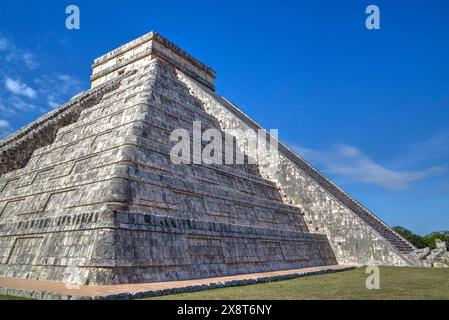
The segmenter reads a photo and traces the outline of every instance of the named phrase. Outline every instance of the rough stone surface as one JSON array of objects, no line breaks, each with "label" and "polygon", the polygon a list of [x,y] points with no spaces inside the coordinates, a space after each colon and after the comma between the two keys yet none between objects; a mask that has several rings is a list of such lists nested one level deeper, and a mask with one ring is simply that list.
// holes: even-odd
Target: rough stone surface
[{"label": "rough stone surface", "polygon": [[435,242],[436,244],[436,248],[439,249],[440,249],[445,252],[446,250],[447,252],[447,246],[445,241],[440,240],[436,240]]},{"label": "rough stone surface", "polygon": [[[297,206],[302,212],[311,231],[327,236],[339,263],[345,264],[362,265],[372,264],[401,266],[414,265],[418,262],[407,254],[415,249],[411,244],[400,236],[368,210],[341,190],[295,153],[279,142],[279,154],[280,162],[279,166],[259,165],[259,170],[262,176],[276,183],[281,192],[284,202]],[[206,107],[207,112],[218,119],[222,129],[241,129],[241,133],[248,129],[261,129],[259,125],[250,119],[228,101],[189,77],[178,71],[178,75],[182,81],[186,83],[193,95],[199,98]],[[237,136],[237,141],[241,148],[245,148],[246,136]]]},{"label": "rough stone surface", "polygon": [[52,143],[35,150],[24,168],[3,174],[0,179],[0,276],[67,281],[76,274],[79,283],[102,284],[165,281],[335,264],[335,257],[325,236],[310,234],[298,208],[284,204],[274,183],[260,177],[256,165],[207,166],[203,165],[174,165],[168,158],[173,143],[169,139],[170,131],[183,127],[191,132],[193,120],[202,121],[203,129],[219,127],[217,120],[206,113],[201,102],[190,94],[186,86],[177,78],[176,69],[165,60],[154,58],[136,72],[122,77],[116,89],[103,95],[100,102],[83,110],[76,121],[59,129]]},{"label": "rough stone surface", "polygon": [[279,171],[264,165],[175,165],[168,158],[173,143],[169,137],[172,130],[182,128],[192,132],[192,121],[201,121],[203,129],[253,126],[253,122],[213,91],[215,72],[157,34],[150,33],[100,58],[95,61],[90,91],[0,143],[2,174],[0,178],[0,276],[63,281],[74,280],[82,284],[111,284],[179,280],[336,264],[369,264],[410,265],[414,262],[403,253],[413,250],[412,246],[284,146],[280,145],[281,166]]},{"label": "rough stone surface", "polygon": [[113,79],[127,71],[138,69],[145,65],[150,61],[156,58],[161,59],[174,66],[198,81],[210,89],[214,90],[215,73],[212,69],[194,58],[189,54],[176,46],[155,32],[150,32],[96,59],[93,65],[93,71],[91,79],[92,83],[92,87],[98,86],[108,80]]},{"label": "rough stone surface", "polygon": [[106,93],[116,89],[120,83],[120,76],[109,83],[88,91],[77,96],[64,105],[52,111],[5,139],[0,141],[0,175],[16,169],[23,168],[29,160],[34,150],[51,144],[55,139],[57,131],[61,128],[77,121],[79,116],[82,111],[99,103],[101,99]]},{"label": "rough stone surface", "polygon": [[436,240],[436,249],[432,250],[428,247],[423,249],[418,249],[413,251],[408,254],[409,257],[414,260],[417,265],[424,267],[432,267],[445,268],[449,267],[449,254],[447,250],[446,241]]}]

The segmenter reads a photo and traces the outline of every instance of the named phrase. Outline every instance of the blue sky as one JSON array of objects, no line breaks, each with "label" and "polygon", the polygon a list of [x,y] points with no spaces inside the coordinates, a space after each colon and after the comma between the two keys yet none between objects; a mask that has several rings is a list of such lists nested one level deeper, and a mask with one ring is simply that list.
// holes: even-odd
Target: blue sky
[{"label": "blue sky", "polygon": [[[174,1],[16,1],[2,2],[0,13],[0,135],[4,136],[34,119],[88,87],[92,61],[96,57],[151,30],[157,31],[217,71],[217,91],[233,102],[254,119],[268,129],[278,128],[280,139],[294,148],[335,182],[391,225],[402,225],[422,234],[437,230],[449,230],[449,2],[445,0],[417,1],[217,1]],[[365,25],[365,8],[372,3],[381,9],[381,30],[366,30]],[[65,29],[65,7],[70,4],[78,5],[81,12],[81,30]]]}]

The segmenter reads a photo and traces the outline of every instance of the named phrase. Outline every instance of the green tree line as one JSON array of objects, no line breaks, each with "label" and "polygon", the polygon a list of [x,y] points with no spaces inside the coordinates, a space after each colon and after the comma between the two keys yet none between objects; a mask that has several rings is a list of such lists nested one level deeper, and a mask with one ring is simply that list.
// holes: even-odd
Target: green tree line
[{"label": "green tree line", "polygon": [[427,247],[431,249],[435,249],[436,247],[435,241],[440,240],[445,241],[449,249],[449,231],[434,232],[425,236],[421,236],[416,234],[409,230],[403,227],[398,226],[393,228],[395,231],[419,249]]}]

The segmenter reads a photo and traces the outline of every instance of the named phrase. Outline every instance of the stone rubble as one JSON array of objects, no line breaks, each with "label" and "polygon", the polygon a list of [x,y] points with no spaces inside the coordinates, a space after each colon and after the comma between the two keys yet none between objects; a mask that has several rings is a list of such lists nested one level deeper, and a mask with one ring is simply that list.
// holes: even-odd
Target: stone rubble
[{"label": "stone rubble", "polygon": [[449,268],[449,252],[447,251],[446,242],[438,240],[436,240],[436,249],[432,250],[429,248],[419,249],[415,250],[409,254],[410,258],[416,261],[418,266],[426,267]]}]

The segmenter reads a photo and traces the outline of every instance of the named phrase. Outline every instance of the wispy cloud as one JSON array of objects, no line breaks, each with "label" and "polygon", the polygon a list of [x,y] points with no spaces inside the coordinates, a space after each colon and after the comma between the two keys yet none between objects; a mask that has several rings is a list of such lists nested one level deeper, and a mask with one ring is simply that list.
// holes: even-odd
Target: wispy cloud
[{"label": "wispy cloud", "polygon": [[9,39],[4,36],[0,35],[0,51],[2,52],[2,56],[5,62],[11,63],[15,63],[26,66],[30,70],[36,69],[39,65],[36,61],[33,53],[18,47]]},{"label": "wispy cloud", "polygon": [[16,110],[20,112],[38,112],[42,113],[46,112],[46,109],[39,106],[35,104],[28,101],[26,101],[19,97],[13,97],[9,99],[9,104]]},{"label": "wispy cloud", "polygon": [[404,190],[409,188],[413,182],[442,174],[446,172],[446,168],[442,167],[431,167],[420,170],[406,171],[402,171],[390,169],[373,160],[356,147],[349,145],[335,145],[327,150],[321,151],[304,148],[299,147],[295,148],[299,154],[312,163],[323,166],[325,172],[330,173],[348,180],[354,182],[373,184],[389,190]]},{"label": "wispy cloud", "polygon": [[50,75],[45,75],[38,78],[34,81],[37,86],[39,86],[39,92],[41,96],[45,96],[47,101],[48,106],[52,108],[56,107],[67,101],[67,99],[82,91],[83,91],[83,83],[78,79],[66,74],[57,73]]},{"label": "wispy cloud", "polygon": [[11,124],[6,120],[0,119],[0,139],[11,133],[12,129]]},{"label": "wispy cloud", "polygon": [[5,80],[5,88],[12,93],[16,95],[23,96],[33,99],[36,98],[37,94],[36,91],[24,83],[19,80],[15,80],[7,77]]},{"label": "wispy cloud", "polygon": [[28,52],[24,52],[23,54],[22,52],[21,58],[25,64],[29,69],[34,69],[38,67],[38,65],[33,54]]},{"label": "wispy cloud", "polygon": [[62,104],[89,85],[73,76],[60,72],[44,72],[37,62],[35,56],[32,51],[18,44],[13,38],[0,33],[0,80],[0,115],[4,121],[8,121],[10,127],[14,128],[16,123],[16,119],[26,117],[27,121],[48,111],[53,108]]},{"label": "wispy cloud", "polygon": [[445,130],[437,133],[429,138],[420,142],[412,144],[406,148],[406,158],[415,161],[427,161],[429,160],[446,158],[449,154],[449,130]]},{"label": "wispy cloud", "polygon": [[9,41],[5,38],[0,35],[0,50],[6,50],[9,46]]}]

